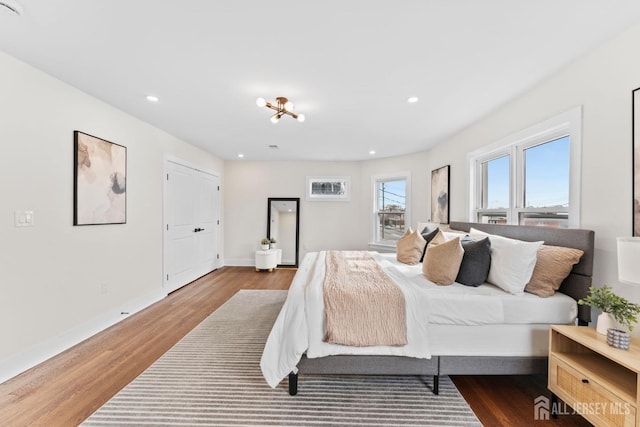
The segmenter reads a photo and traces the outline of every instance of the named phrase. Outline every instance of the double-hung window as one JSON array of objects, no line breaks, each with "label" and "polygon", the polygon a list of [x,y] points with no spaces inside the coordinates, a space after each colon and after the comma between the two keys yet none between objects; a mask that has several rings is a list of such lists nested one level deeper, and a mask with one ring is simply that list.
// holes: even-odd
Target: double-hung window
[{"label": "double-hung window", "polygon": [[502,140],[497,143],[469,154],[470,188],[470,220],[474,222],[503,224],[538,225],[564,228],[580,226],[580,184],[581,108],[578,107]]},{"label": "double-hung window", "polygon": [[372,224],[373,222],[372,237],[372,243],[376,245],[389,246],[395,245],[397,241],[404,233],[410,222],[408,215],[409,209],[410,179],[409,173],[404,172],[395,174],[375,176],[372,178],[374,202]]}]

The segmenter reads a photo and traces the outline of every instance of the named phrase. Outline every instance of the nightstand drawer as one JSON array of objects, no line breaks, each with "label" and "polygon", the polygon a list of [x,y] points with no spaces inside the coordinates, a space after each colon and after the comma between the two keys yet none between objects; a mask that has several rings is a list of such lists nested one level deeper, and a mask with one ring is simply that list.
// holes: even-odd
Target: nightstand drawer
[{"label": "nightstand drawer", "polygon": [[549,388],[581,415],[596,425],[631,427],[636,426],[636,408],[632,403],[617,396],[606,389],[591,377],[573,368],[552,354],[549,361]]}]

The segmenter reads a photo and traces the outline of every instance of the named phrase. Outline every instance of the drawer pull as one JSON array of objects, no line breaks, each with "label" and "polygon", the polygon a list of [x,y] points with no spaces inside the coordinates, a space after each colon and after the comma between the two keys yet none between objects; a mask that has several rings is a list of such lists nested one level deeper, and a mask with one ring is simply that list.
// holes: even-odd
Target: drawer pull
[{"label": "drawer pull", "polygon": [[589,380],[587,379],[582,379],[582,383],[587,384],[589,383]]}]

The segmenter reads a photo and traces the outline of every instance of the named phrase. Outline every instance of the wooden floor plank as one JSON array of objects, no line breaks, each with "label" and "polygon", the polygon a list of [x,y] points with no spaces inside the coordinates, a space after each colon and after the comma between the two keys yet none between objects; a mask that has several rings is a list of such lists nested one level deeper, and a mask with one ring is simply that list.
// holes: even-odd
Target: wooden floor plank
[{"label": "wooden floor plank", "polygon": [[[212,273],[173,293],[166,298],[64,352],[0,385],[0,426],[70,426],[79,424],[142,372],[198,324],[241,289],[287,289],[295,273],[294,269],[277,269],[273,273],[257,272],[251,267],[226,267]],[[546,378],[533,376],[453,376],[456,385],[481,421],[486,426],[522,426],[533,425],[533,399],[540,394],[547,394]],[[538,421],[534,425],[575,426],[590,425],[578,416],[561,416],[558,420]]]}]

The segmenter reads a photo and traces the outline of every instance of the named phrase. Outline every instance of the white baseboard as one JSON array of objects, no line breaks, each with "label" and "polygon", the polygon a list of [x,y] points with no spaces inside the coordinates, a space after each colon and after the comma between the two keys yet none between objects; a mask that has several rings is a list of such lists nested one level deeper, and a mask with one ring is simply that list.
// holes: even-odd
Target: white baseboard
[{"label": "white baseboard", "polygon": [[72,328],[58,335],[18,353],[10,356],[0,361],[0,383],[1,383],[35,366],[115,324],[127,317],[141,310],[166,297],[166,293],[161,289],[124,303],[119,310],[113,310],[93,318],[82,324]]},{"label": "white baseboard", "polygon": [[227,266],[236,266],[251,267],[255,266],[255,259],[251,258],[248,259],[244,258],[237,258],[233,259],[225,259],[224,261],[224,265]]}]

